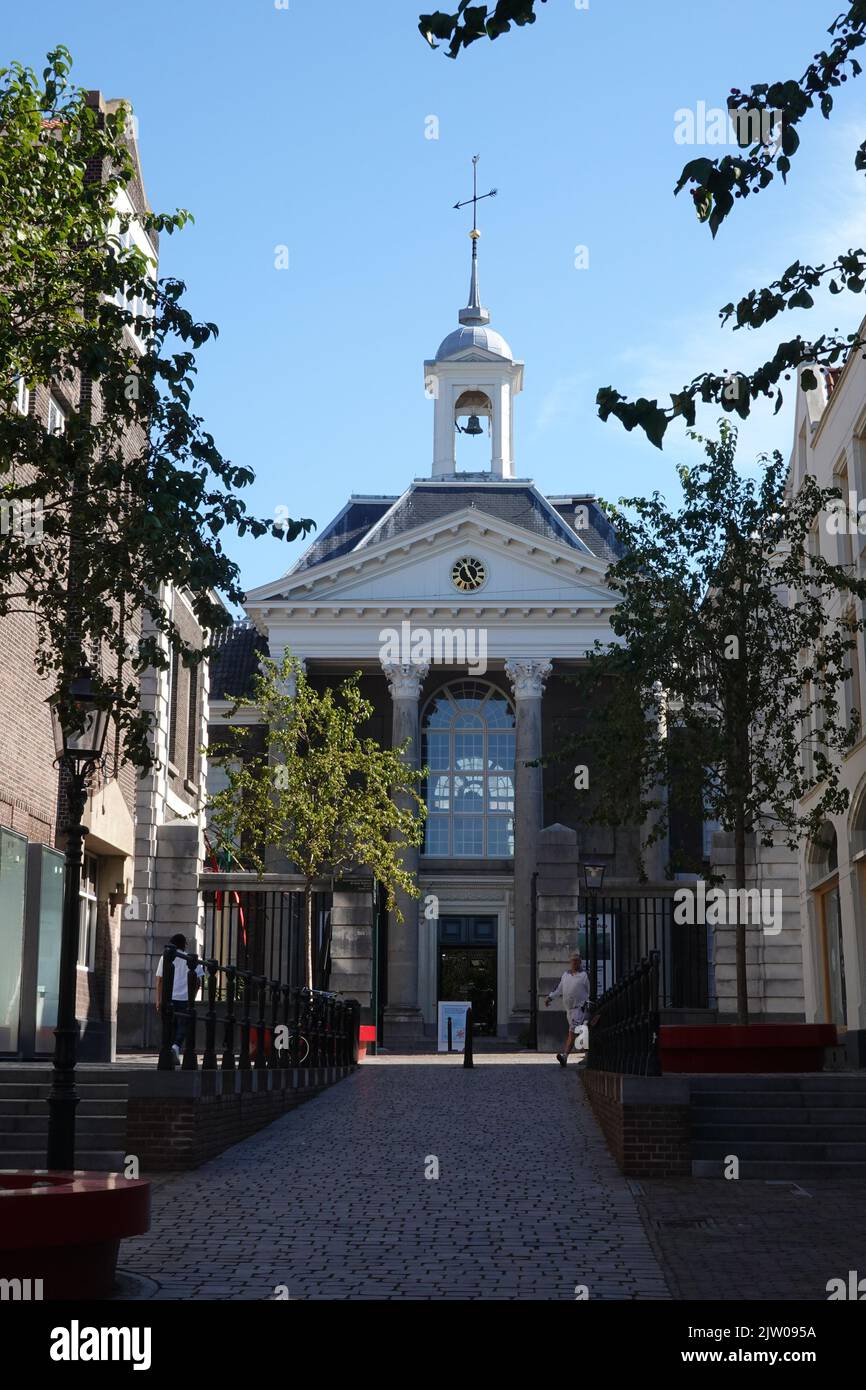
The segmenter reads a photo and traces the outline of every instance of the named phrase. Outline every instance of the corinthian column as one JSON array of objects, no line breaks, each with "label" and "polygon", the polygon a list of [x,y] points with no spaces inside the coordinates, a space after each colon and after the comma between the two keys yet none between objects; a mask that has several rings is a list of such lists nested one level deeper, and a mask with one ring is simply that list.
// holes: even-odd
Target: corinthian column
[{"label": "corinthian column", "polygon": [[[398,891],[397,904],[404,918],[402,924],[396,920],[396,913],[390,913],[388,932],[388,1001],[385,1012],[386,1039],[395,1040],[423,1036],[423,1019],[419,998],[419,945],[418,900]],[[429,668],[426,662],[403,663],[383,661],[382,666],[392,697],[392,746],[397,747],[409,739],[405,758],[410,767],[419,767],[419,699],[423,682]],[[408,847],[403,854],[403,863],[408,873],[417,878],[419,851]],[[397,804],[411,804],[410,799],[404,795]]]},{"label": "corinthian column", "polygon": [[543,823],[543,787],[542,768],[527,765],[541,757],[542,749],[542,700],[544,683],[553,668],[549,660],[512,658],[506,662],[505,670],[513,689],[516,711],[515,815],[514,824],[514,1013],[522,1021],[528,1014],[535,983],[530,978],[532,878],[536,865],[538,835]]}]

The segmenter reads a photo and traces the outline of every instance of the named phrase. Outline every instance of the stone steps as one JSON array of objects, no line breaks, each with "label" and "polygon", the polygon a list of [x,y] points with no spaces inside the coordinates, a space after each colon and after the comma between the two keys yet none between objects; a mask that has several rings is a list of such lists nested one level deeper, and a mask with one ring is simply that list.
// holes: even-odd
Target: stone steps
[{"label": "stone steps", "polygon": [[720,1149],[726,1148],[728,1154],[735,1154],[739,1159],[774,1160],[795,1163],[801,1160],[808,1162],[820,1162],[825,1161],[862,1163],[866,1172],[866,1140],[850,1142],[833,1137],[825,1142],[815,1142],[783,1140],[763,1140],[752,1137],[746,1138],[735,1136],[724,1140],[693,1140],[692,1147],[693,1160],[718,1158]]},{"label": "stone steps", "polygon": [[[76,1144],[76,1169],[95,1172],[119,1172],[123,1170],[125,1158],[124,1150],[109,1151],[101,1149],[87,1150]],[[46,1154],[44,1145],[38,1149],[5,1152],[0,1148],[0,1173],[5,1168],[11,1170],[20,1169],[33,1170],[46,1169]]]},{"label": "stone steps", "polygon": [[[738,1127],[737,1120],[721,1124],[694,1124],[692,1130],[693,1144],[726,1143],[732,1133],[742,1134],[743,1138],[737,1138],[738,1144],[753,1141],[791,1144],[849,1142],[866,1144],[866,1122],[849,1122],[844,1119],[829,1123],[759,1123],[745,1127]],[[811,1112],[803,1112],[809,1121],[813,1119]]]},{"label": "stone steps", "polygon": [[798,1075],[752,1076],[691,1076],[692,1175],[704,1177],[724,1177],[725,1161],[731,1154],[739,1159],[739,1177],[787,1180],[846,1177],[866,1178],[866,1075],[835,1073]]},{"label": "stone steps", "polygon": [[[51,1068],[7,1065],[0,1067],[0,1168],[45,1168],[49,1109],[47,1103],[52,1077]],[[76,1083],[80,1101],[76,1114],[76,1168],[97,1171],[121,1171],[124,1163],[127,1129],[127,1086],[114,1080],[109,1069],[82,1068],[77,1074]]]},{"label": "stone steps", "polygon": [[[803,1160],[787,1161],[774,1160],[770,1161],[753,1159],[740,1162],[738,1178],[797,1183],[810,1180],[845,1179],[851,1178],[861,1180],[866,1178],[866,1162],[807,1161]],[[692,1177],[711,1178],[724,1178],[724,1165],[721,1160],[692,1159]]]}]

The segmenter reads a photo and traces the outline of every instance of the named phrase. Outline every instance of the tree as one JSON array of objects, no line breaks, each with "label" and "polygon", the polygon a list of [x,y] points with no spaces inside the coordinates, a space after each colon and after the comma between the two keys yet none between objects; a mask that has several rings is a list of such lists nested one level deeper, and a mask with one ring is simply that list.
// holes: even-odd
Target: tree
[{"label": "tree", "polygon": [[[736,430],[723,419],[718,441],[704,440],[705,461],[679,470],[683,502],[673,511],[658,492],[607,508],[624,553],[608,570],[608,583],[620,597],[610,622],[616,641],[592,654],[586,680],[614,694],[600,707],[582,748],[590,747],[593,782],[600,797],[593,818],[611,824],[651,822],[650,842],[669,829],[669,809],[659,787],[674,785],[711,819],[733,834],[736,890],[746,890],[746,840],[752,835],[768,846],[777,837],[794,849],[802,835],[816,837],[827,815],[846,809],[847,793],[840,785],[840,758],[859,739],[860,712],[845,713],[839,706],[863,621],[846,612],[844,598],[866,598],[866,582],[822,556],[813,539],[822,510],[839,511],[839,489],[821,489],[808,474],[795,497],[786,496],[786,467],[778,453],[765,460],[758,478],[743,477],[735,467]],[[738,913],[736,935],[738,1021],[747,1022],[746,923]],[[808,811],[797,809],[808,794]]]},{"label": "tree", "polygon": [[[185,587],[203,629],[212,631],[231,620],[212,592],[220,589],[232,603],[243,601],[238,569],[219,540],[224,528],[291,539],[310,528],[311,521],[275,523],[249,515],[238,493],[255,478],[251,470],[227,461],[192,406],[196,350],[218,334],[215,324],[197,322],[183,305],[184,284],[174,278],[156,279],[154,262],[129,236],[134,223],[151,238],[183,228],[188,213],[132,215],[123,198],[135,175],[128,107],[99,111],[70,80],[71,57],[61,46],[50,53],[41,79],[18,63],[0,71],[0,500],[5,520],[38,505],[41,535],[25,527],[4,525],[0,537],[0,617],[23,612],[35,618],[38,670],[54,679],[61,715],[71,716],[68,688],[88,643],[101,646],[115,670],[94,673],[98,691],[112,703],[126,758],[142,770],[151,764],[148,715],[140,708],[138,677],[147,667],[167,667],[161,636],[191,664],[208,654],[185,645],[161,601],[162,585]],[[29,386],[67,383],[77,398],[61,435],[14,408],[20,381]],[[130,638],[143,612],[153,619],[154,633],[131,645]]]},{"label": "tree", "polygon": [[251,698],[240,699],[234,709],[255,709],[266,728],[270,751],[243,758],[243,744],[250,731],[242,727],[233,730],[231,740],[211,752],[216,762],[224,768],[229,784],[210,801],[211,823],[222,846],[240,847],[260,875],[265,871],[267,851],[276,850],[297,866],[304,878],[306,984],[313,988],[312,909],[314,880],[328,872],[335,876],[350,865],[365,866],[385,888],[389,907],[402,922],[396,891],[419,897],[418,885],[402,863],[403,850],[422,844],[425,807],[416,789],[426,774],[405,762],[408,743],[388,750],[358,732],[374,709],[360,694],[358,672],[335,689],[318,692],[307,682],[302,665],[287,652],[279,665],[267,659],[255,679]]},{"label": "tree", "polygon": [[461,49],[484,37],[493,40],[510,30],[512,23],[521,26],[535,23],[535,0],[497,0],[494,5],[472,4],[470,0],[460,0],[457,11],[451,14],[438,11],[420,15],[418,28],[433,48],[439,47],[437,41],[449,40],[448,57],[456,58]]},{"label": "tree", "polygon": [[[777,174],[786,182],[800,143],[798,127],[816,107],[829,120],[834,104],[834,90],[863,71],[855,53],[866,43],[866,0],[853,0],[828,28],[832,43],[814,55],[799,78],[753,84],[746,92],[732,87],[726,102],[738,151],[715,159],[701,157],[686,163],[674,189],[676,195],[688,186],[698,218],[715,237],[736,204],[767,189]],[[816,386],[815,368],[835,368],[866,345],[859,331],[844,335],[835,332],[810,340],[799,335],[780,342],[771,356],[753,372],[702,372],[670,395],[670,406],[642,397],[632,402],[610,385],[599,390],[596,399],[601,420],[614,416],[630,431],[637,426],[660,449],[669,424],[678,418],[693,427],[698,400],[746,419],[758,397],[774,399],[777,413],[783,402],[781,383],[796,373],[805,390]],[[866,249],[843,248],[832,261],[815,266],[795,260],[769,286],[750,290],[718,311],[723,324],[733,323],[734,330],[758,328],[790,310],[813,308],[815,289],[825,283],[832,294],[862,294],[866,285]],[[462,48],[483,37],[494,39],[510,29],[510,21],[522,26],[536,20],[532,0],[492,6],[461,4],[455,14],[422,15],[419,27],[434,47],[436,39],[450,39],[449,56],[456,58]],[[854,150],[854,168],[866,174],[866,138]]]}]

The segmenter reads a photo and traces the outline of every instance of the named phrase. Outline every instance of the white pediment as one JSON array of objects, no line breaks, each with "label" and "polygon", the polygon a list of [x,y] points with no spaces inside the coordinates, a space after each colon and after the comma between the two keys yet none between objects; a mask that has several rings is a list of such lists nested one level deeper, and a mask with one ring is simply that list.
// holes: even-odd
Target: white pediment
[{"label": "white pediment", "polygon": [[[608,612],[616,600],[604,582],[606,564],[590,553],[529,532],[474,509],[467,509],[390,539],[362,546],[339,559],[287,576],[248,594],[248,610],[290,607],[394,606],[409,609],[439,608],[481,611],[485,609],[585,607]],[[472,593],[461,592],[451,580],[454,562],[467,555],[481,561],[485,574],[484,584]]]}]

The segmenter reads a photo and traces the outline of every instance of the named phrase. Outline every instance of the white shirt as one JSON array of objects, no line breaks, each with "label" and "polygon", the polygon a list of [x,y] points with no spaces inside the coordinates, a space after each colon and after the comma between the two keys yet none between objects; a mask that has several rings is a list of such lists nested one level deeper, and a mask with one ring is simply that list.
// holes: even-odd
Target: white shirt
[{"label": "white shirt", "polygon": [[584,1006],[588,1001],[590,996],[588,974],[584,968],[574,974],[569,970],[564,972],[557,988],[547,997],[551,1000],[562,995],[564,1006],[567,1011]]},{"label": "white shirt", "polygon": [[[174,972],[172,996],[172,1002],[188,1002],[188,969],[186,960],[183,956],[179,955],[174,958]],[[156,972],[156,978],[162,978],[163,972],[164,957],[160,956]],[[196,969],[197,978],[201,979],[204,973],[202,965],[198,965]]]}]

